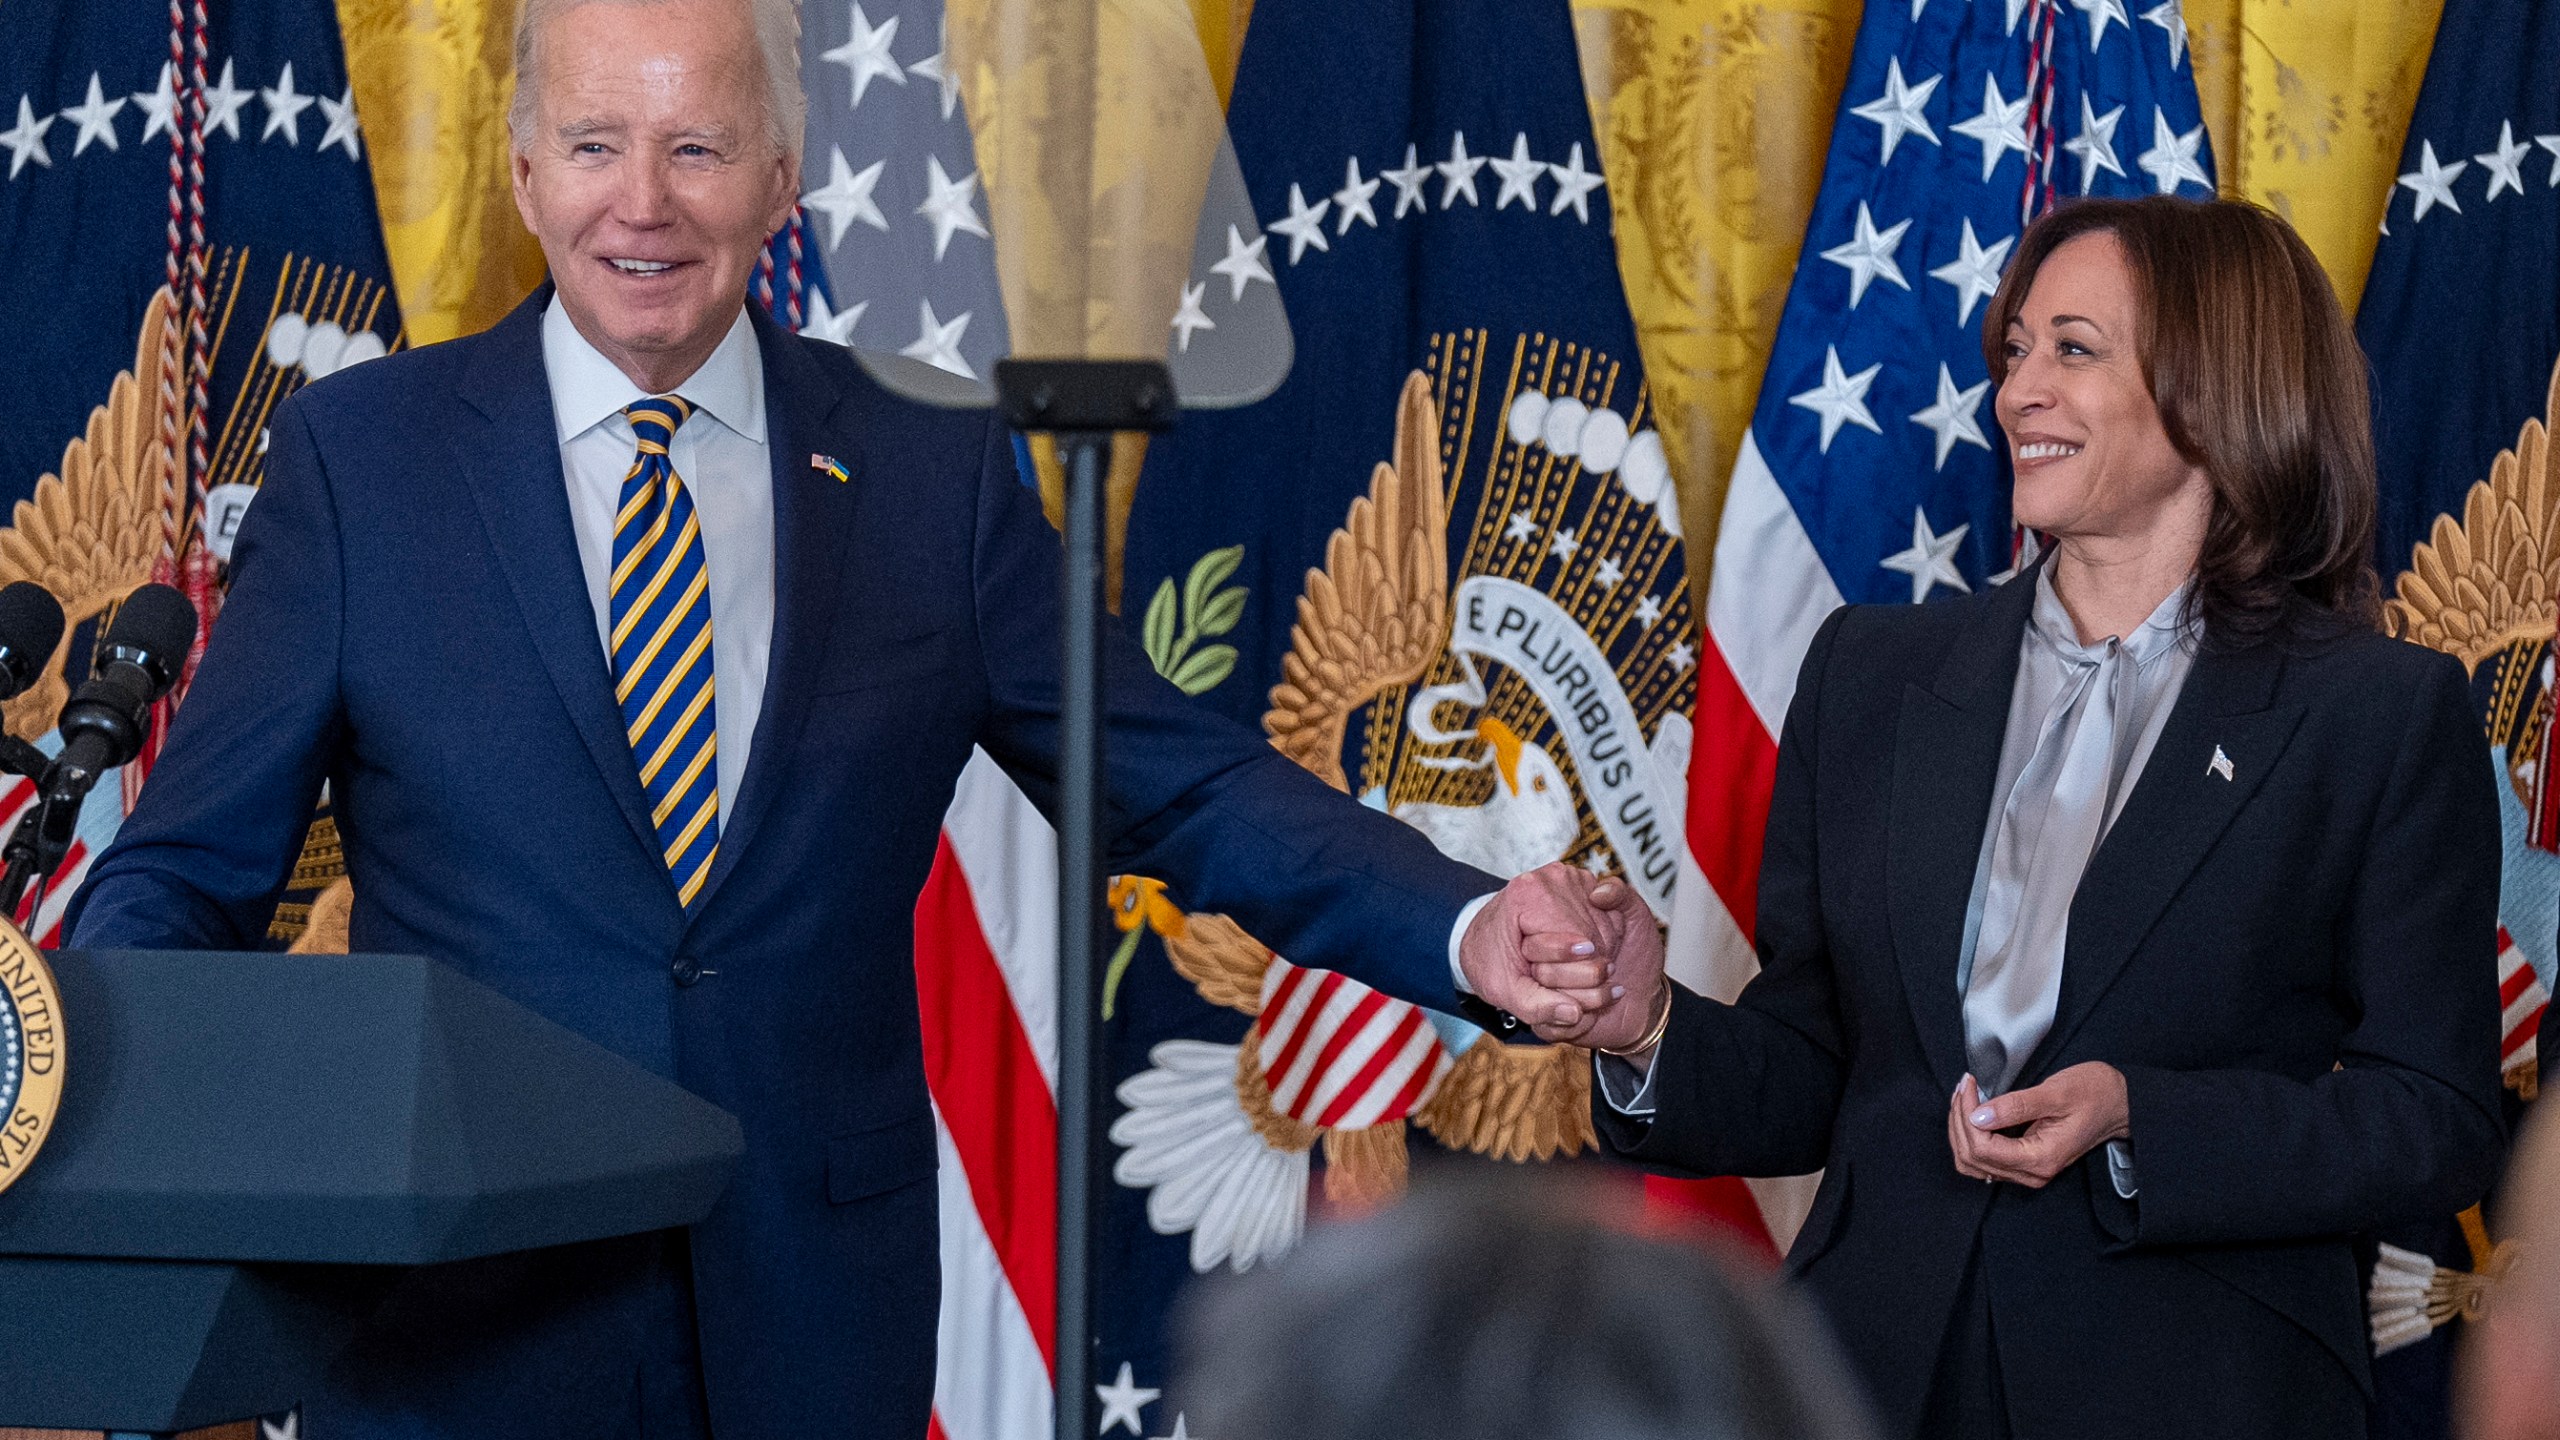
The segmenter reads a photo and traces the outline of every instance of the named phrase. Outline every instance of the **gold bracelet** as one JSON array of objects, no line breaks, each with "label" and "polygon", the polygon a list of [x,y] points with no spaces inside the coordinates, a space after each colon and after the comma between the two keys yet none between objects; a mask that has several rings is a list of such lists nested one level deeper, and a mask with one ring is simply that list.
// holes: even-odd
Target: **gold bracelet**
[{"label": "gold bracelet", "polygon": [[1672,1006],[1669,983],[1665,982],[1662,990],[1663,998],[1657,1014],[1644,1037],[1634,1044],[1624,1048],[1599,1047],[1602,1053],[1622,1058],[1639,1055],[1658,1046],[1666,1035]]}]

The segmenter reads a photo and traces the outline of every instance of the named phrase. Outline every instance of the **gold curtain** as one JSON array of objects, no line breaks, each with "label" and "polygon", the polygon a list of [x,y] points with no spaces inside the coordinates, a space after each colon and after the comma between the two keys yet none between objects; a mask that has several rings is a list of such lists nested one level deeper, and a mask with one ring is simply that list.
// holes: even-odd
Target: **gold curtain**
[{"label": "gold curtain", "polygon": [[1692,582],[1702,598],[1726,481],[1748,422],[1812,205],[1861,13],[1858,0],[1573,0],[1584,78],[1611,198],[1621,270],[1681,501]]},{"label": "gold curtain", "polygon": [[[1754,403],[1821,170],[1862,8],[1857,0],[1573,0],[1584,75],[1611,190],[1621,268],[1684,507],[1693,582],[1703,595],[1724,488]],[[2186,0],[2193,62],[2224,193],[2256,199],[2290,218],[2321,258],[2350,311],[2359,297],[2443,0]]]},{"label": "gold curtain", "polygon": [[2223,193],[2264,203],[2291,222],[2320,257],[2350,314],[2360,297],[2444,1],[2437,0],[2185,0],[2196,78]]},{"label": "gold curtain", "polygon": [[512,42],[517,0],[338,0],[349,69],[409,345],[429,343],[483,330],[498,320],[542,279],[540,251],[519,220],[509,189],[505,112],[513,89]]}]

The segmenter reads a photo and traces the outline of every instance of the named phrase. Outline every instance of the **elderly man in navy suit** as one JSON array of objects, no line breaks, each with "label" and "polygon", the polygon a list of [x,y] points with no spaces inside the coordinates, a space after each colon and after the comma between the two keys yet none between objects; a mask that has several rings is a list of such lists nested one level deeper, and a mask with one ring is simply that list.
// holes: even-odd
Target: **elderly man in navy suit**
[{"label": "elderly man in navy suit", "polygon": [[[308,388],[276,411],[265,491],[242,529],[230,602],[150,786],[74,908],[79,945],[246,948],[263,935],[324,780],[345,833],[355,950],[432,955],[733,1111],[748,1142],[744,1166],[712,1215],[691,1229],[445,1267],[407,1283],[305,1409],[312,1436],[921,1436],[928,1424],[937,1300],[934,1150],[912,975],[910,915],[956,775],[979,744],[1045,804],[1057,745],[1057,547],[988,417],[906,405],[866,380],[843,349],[786,335],[743,303],[756,255],[793,206],[802,120],[791,0],[531,0],[520,22],[513,187],[552,281],[488,334],[395,356]],[[1559,1039],[1625,1030],[1601,972],[1640,911],[1624,887],[1553,869],[1503,885],[1319,784],[1246,731],[1189,706],[1115,633],[1109,666],[1111,862],[1168,879],[1192,907],[1230,911],[1286,953],[1446,1011],[1464,987]],[[1542,989],[1527,966],[1580,953],[1591,989]]]}]

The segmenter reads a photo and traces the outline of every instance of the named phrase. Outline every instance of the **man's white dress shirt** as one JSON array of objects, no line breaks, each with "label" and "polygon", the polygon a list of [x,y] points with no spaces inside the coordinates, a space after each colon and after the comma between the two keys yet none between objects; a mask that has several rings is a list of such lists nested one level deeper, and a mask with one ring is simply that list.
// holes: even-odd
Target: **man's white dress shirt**
[{"label": "man's white dress shirt", "polygon": [[[719,346],[699,370],[672,390],[697,409],[672,438],[669,460],[696,503],[704,552],[711,612],[719,820],[725,825],[745,770],[766,682],[775,609],[775,540],[771,458],[768,445],[761,356],[744,308]],[[612,534],[622,486],[636,455],[636,436],[622,409],[648,396],[580,334],[555,295],[543,318],[543,351],[575,536],[599,639],[610,667]]]}]

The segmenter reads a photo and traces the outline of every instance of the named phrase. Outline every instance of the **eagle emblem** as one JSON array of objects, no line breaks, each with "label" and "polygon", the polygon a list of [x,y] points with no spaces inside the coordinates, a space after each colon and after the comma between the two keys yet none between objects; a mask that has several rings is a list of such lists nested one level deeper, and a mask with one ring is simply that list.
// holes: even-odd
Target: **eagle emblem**
[{"label": "eagle emblem", "polygon": [[[2560,415],[2560,364],[2554,364],[2543,417],[2524,422],[2514,447],[2496,456],[2487,478],[2468,491],[2461,516],[2439,515],[2383,608],[2389,633],[2454,655],[2469,669],[2496,771],[2502,839],[2498,981],[2502,1011],[2502,1061],[2508,1086],[2530,1101],[2537,1091],[2537,1032],[2560,958],[2560,790],[2554,789],[2554,637],[2560,618],[2560,454],[2550,434]],[[2383,1243],[2367,1289],[2371,1337],[2377,1355],[2412,1345],[2457,1318],[2476,1318],[2498,1279],[2513,1264],[2513,1241],[2492,1244],[2478,1206],[2459,1217],[2473,1267],[2468,1273],[2438,1265],[2426,1254]]]},{"label": "eagle emblem", "polygon": [[[1398,395],[1393,446],[1309,573],[1263,723],[1273,746],[1324,781],[1423,832],[1445,853],[1506,877],[1561,860],[1628,879],[1665,918],[1678,867],[1695,657],[1674,496],[1640,385],[1626,415],[1611,407],[1619,370],[1602,355],[1541,336],[1495,346],[1482,331],[1436,336],[1426,368],[1410,373]],[[1591,1148],[1588,1062],[1577,1048],[1490,1044],[1473,1026],[1274,954],[1223,915],[1179,913],[1146,881],[1118,892],[1122,927],[1147,924],[1201,997],[1253,1019],[1240,1044],[1168,1040],[1120,1088],[1115,1179],[1148,1190],[1148,1220],[1160,1234],[1189,1234],[1194,1269],[1245,1268],[1290,1249],[1302,1228],[1318,1150],[1329,1202],[1370,1204],[1404,1188],[1411,1126],[1449,1148],[1514,1161],[1553,1159]]]}]

